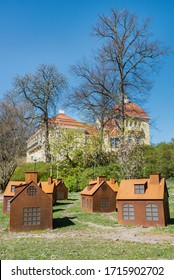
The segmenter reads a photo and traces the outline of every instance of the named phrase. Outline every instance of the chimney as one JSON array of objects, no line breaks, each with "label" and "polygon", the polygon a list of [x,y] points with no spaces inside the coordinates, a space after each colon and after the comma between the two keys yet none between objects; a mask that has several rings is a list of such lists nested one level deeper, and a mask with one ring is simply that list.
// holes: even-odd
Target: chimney
[{"label": "chimney", "polygon": [[48,179],[48,184],[51,185],[53,183],[52,176],[49,176]]},{"label": "chimney", "polygon": [[151,174],[150,177],[150,184],[159,184],[160,182],[160,174]]},{"label": "chimney", "polygon": [[38,182],[38,172],[25,172],[25,182],[28,183],[32,181],[36,183]]},{"label": "chimney", "polygon": [[112,176],[110,179],[110,183],[113,184],[115,184],[115,180]]},{"label": "chimney", "polygon": [[97,184],[99,184],[103,181],[106,181],[106,177],[104,176],[98,176],[97,179]]}]

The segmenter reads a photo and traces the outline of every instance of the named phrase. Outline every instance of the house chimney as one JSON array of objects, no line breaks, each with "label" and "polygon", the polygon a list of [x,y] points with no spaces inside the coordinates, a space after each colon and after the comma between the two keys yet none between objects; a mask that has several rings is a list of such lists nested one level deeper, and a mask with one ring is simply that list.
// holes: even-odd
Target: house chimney
[{"label": "house chimney", "polygon": [[52,176],[49,176],[48,179],[48,184],[51,185],[53,183]]},{"label": "house chimney", "polygon": [[159,184],[160,182],[160,174],[151,174],[150,177],[150,184]]},{"label": "house chimney", "polygon": [[115,180],[112,176],[110,179],[110,183],[113,184],[115,184]]},{"label": "house chimney", "polygon": [[98,176],[97,179],[97,184],[99,184],[103,181],[106,181],[106,177],[104,176]]},{"label": "house chimney", "polygon": [[36,183],[38,182],[38,172],[25,172],[25,182],[28,183],[32,181]]}]

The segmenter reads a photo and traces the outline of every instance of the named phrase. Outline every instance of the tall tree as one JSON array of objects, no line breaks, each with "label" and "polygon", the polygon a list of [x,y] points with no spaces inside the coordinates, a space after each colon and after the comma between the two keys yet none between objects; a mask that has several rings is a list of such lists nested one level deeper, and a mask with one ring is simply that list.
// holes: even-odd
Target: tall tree
[{"label": "tall tree", "polygon": [[65,89],[67,85],[66,79],[63,75],[58,72],[57,68],[53,65],[40,65],[37,70],[34,74],[27,74],[23,77],[17,76],[14,80],[14,91],[16,95],[29,103],[32,107],[34,112],[33,119],[38,120],[41,124],[44,130],[45,146],[45,152],[46,162],[50,162],[51,158],[50,154],[49,135],[49,118],[53,110],[56,106],[59,98]]},{"label": "tall tree", "polygon": [[115,80],[109,76],[107,72],[103,63],[95,61],[95,63],[91,64],[85,59],[78,64],[71,67],[72,72],[80,81],[80,85],[72,90],[71,94],[68,97],[68,104],[72,107],[78,109],[88,122],[92,123],[97,121],[100,143],[100,150],[102,150],[103,144],[104,128],[108,121],[108,116],[112,109],[115,103],[111,98],[113,91],[115,87]]},{"label": "tall tree", "polygon": [[22,120],[23,113],[22,113],[25,106],[14,105],[11,99],[5,97],[0,103],[0,175],[3,187],[5,187],[15,168],[17,163],[18,158],[25,156],[26,150],[26,140],[29,134],[28,125]]},{"label": "tall tree", "polygon": [[[159,42],[153,40],[150,31],[150,19],[141,20],[135,15],[126,10],[111,9],[108,15],[103,15],[99,17],[99,21],[94,28],[94,34],[98,37],[103,44],[98,52],[98,60],[105,63],[108,75],[114,75],[116,80],[115,86],[116,86],[114,93],[113,99],[118,101],[119,114],[116,116],[121,119],[121,130],[124,134],[124,119],[125,115],[124,108],[125,96],[137,101],[139,98],[142,102],[143,94],[148,92],[152,84],[152,76],[159,68],[160,58],[167,53],[167,49],[161,46]],[[115,93],[117,97],[116,99]]]}]

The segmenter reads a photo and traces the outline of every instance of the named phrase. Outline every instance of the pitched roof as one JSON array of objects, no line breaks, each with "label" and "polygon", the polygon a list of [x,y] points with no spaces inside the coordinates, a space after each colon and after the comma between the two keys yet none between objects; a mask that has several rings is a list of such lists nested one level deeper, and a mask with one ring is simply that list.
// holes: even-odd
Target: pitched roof
[{"label": "pitched roof", "polygon": [[[151,183],[150,179],[131,179],[123,180],[121,181],[117,197],[117,200],[162,200],[164,197],[164,192],[166,187],[165,180],[163,177],[162,179],[160,179],[159,183]],[[134,188],[135,184],[141,184],[145,185],[145,192],[142,194],[138,194],[134,193]]]},{"label": "pitched roof", "polygon": [[92,181],[88,184],[90,185],[87,185],[81,193],[81,195],[87,195],[91,196],[94,195],[95,192],[104,184],[105,184],[109,187],[110,187],[112,191],[117,192],[118,190],[118,184],[116,183],[112,184],[112,183],[109,182],[111,181],[104,181],[106,180],[103,181],[99,183],[96,182],[98,181]]},{"label": "pitched roof", "polygon": [[49,121],[50,124],[57,124],[57,125],[62,127],[63,125],[63,127],[84,128],[84,123],[79,122],[63,113],[58,113],[56,116],[52,117]]},{"label": "pitched roof", "polygon": [[54,182],[52,184],[48,184],[48,182],[40,182],[39,185],[44,192],[48,194],[49,193],[53,193],[55,185]]},{"label": "pitched roof", "polygon": [[22,183],[22,185],[26,183],[25,181],[9,181],[8,185],[7,185],[5,190],[3,196],[14,196],[15,194],[15,192],[12,192],[11,189],[12,186],[20,186]]},{"label": "pitched roof", "polygon": [[124,107],[125,113],[128,116],[136,117],[140,117],[149,119],[150,118],[143,109],[139,107],[139,106],[132,102],[127,102],[129,103],[125,103]]},{"label": "pitched roof", "polygon": [[118,192],[118,183],[117,182],[113,183],[109,181],[107,181],[107,184],[111,187],[114,192]]},{"label": "pitched roof", "polygon": [[10,204],[15,198],[16,200],[16,196],[17,198],[20,194],[21,193],[30,185],[32,184],[36,187],[38,188],[38,185],[33,181],[30,182],[22,185],[24,187],[22,188],[21,189],[18,193],[17,191],[17,194],[13,196],[14,197],[10,200]]}]

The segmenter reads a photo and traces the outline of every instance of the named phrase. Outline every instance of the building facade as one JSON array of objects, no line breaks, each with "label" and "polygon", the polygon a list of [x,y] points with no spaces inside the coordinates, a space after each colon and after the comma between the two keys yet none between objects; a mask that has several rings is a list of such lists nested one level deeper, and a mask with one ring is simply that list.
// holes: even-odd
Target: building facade
[{"label": "building facade", "polygon": [[[95,125],[91,125],[79,122],[65,114],[64,111],[60,111],[57,115],[49,120],[49,125],[50,129],[49,136],[50,144],[54,142],[55,145],[55,138],[58,143],[61,139],[61,130],[63,132],[71,129],[79,133],[79,141],[76,145],[83,147],[87,141],[87,137],[88,138],[97,134],[99,130],[99,124],[97,121]],[[134,103],[128,101],[125,105],[125,118],[124,122],[125,130],[125,135],[130,142],[135,138],[137,143],[145,144],[150,145],[150,139],[149,122],[150,118],[143,109],[142,109]],[[45,162],[46,156],[45,158],[44,132],[42,126],[27,140],[27,162],[41,161]],[[119,130],[113,118],[106,122],[104,129],[104,143],[105,149],[110,150],[115,149],[120,138]],[[57,159],[55,153],[56,147],[55,150],[52,149],[51,153],[53,157],[53,160]],[[59,137],[56,138],[56,133]]]}]

